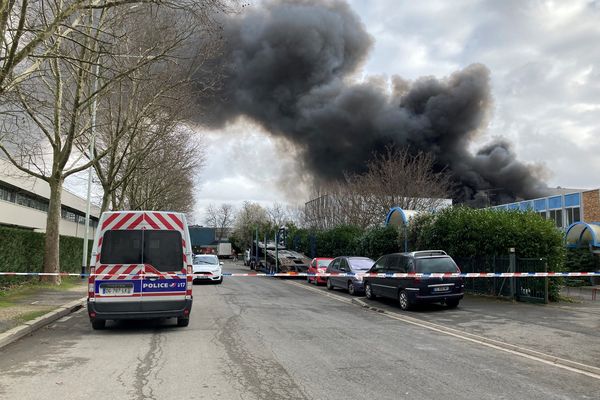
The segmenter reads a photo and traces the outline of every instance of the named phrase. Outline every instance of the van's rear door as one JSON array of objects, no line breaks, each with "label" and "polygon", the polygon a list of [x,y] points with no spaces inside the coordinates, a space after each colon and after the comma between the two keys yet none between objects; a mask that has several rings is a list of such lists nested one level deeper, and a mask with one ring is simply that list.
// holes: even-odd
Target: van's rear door
[{"label": "van's rear door", "polygon": [[144,231],[144,270],[142,279],[141,294],[142,311],[148,312],[173,311],[185,309],[187,282],[186,278],[187,264],[186,243],[185,236],[184,221],[178,213],[158,212],[146,212],[145,218],[149,226]]},{"label": "van's rear door", "polygon": [[141,298],[142,290],[141,275],[143,271],[142,257],[143,237],[143,231],[135,229],[143,217],[142,212],[114,212],[108,214],[101,222],[101,230],[97,245],[94,269],[95,277],[93,285],[96,306],[96,310],[100,312],[109,312],[124,313],[141,311]]}]

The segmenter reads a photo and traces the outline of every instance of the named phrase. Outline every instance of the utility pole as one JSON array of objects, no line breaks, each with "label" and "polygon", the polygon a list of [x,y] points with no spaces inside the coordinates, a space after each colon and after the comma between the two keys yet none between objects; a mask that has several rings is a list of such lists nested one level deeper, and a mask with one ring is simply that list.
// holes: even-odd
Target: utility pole
[{"label": "utility pole", "polygon": [[279,245],[279,231],[276,231],[275,236],[275,273],[279,272],[278,271],[278,263]]},{"label": "utility pole", "polygon": [[[89,230],[91,209],[91,190],[93,169],[93,165],[90,165],[88,172],[87,195],[87,200],[85,220],[85,225],[83,243],[83,252],[82,261],[81,278],[84,280],[89,260],[88,255]],[[96,126],[97,104],[97,96],[96,92],[98,87],[99,71],[100,60],[98,54],[94,68],[93,97],[91,113],[91,137],[89,145],[89,155],[91,161],[94,157]],[[92,10],[92,19],[94,19],[95,12]],[[98,25],[94,27],[98,30]]]}]

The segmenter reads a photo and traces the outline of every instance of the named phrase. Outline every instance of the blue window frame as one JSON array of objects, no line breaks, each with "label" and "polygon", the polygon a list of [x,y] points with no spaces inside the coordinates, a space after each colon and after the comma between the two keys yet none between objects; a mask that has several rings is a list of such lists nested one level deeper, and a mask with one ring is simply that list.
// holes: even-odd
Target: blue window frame
[{"label": "blue window frame", "polygon": [[548,208],[551,209],[557,209],[562,208],[562,196],[554,196],[556,197],[552,197],[548,198]]},{"label": "blue window frame", "polygon": [[543,211],[545,211],[547,208],[546,201],[547,199],[545,198],[543,199],[539,199],[534,201],[534,210],[538,212]]},{"label": "blue window frame", "polygon": [[580,193],[575,193],[573,194],[565,195],[564,197],[565,207],[575,207],[580,206],[581,201],[580,200]]}]

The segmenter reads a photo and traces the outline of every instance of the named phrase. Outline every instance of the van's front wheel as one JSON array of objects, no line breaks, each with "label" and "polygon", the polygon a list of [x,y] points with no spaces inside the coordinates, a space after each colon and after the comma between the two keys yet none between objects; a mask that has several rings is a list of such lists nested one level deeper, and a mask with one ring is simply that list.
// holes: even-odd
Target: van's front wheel
[{"label": "van's front wheel", "polygon": [[178,317],[177,320],[177,326],[180,327],[187,327],[189,324],[189,317]]}]

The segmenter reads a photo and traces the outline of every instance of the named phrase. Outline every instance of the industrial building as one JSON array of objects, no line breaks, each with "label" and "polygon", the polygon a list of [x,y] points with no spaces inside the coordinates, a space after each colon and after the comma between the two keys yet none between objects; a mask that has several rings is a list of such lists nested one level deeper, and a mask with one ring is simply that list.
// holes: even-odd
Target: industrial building
[{"label": "industrial building", "polygon": [[[50,190],[48,183],[44,181],[25,174],[20,171],[7,161],[0,158],[0,225],[32,230],[38,232],[45,232]],[[60,229],[60,235],[78,237],[83,238],[85,229],[85,216],[87,204],[86,200],[68,191],[63,188],[62,199]],[[90,237],[94,236],[100,213],[100,208],[92,204],[90,218]]]},{"label": "industrial building", "polygon": [[565,240],[568,248],[587,248],[596,253],[600,253],[600,188],[591,190],[580,190],[573,192],[561,194],[555,194],[550,196],[495,206],[490,208],[501,210],[531,210],[554,222],[556,227],[565,231]]}]

